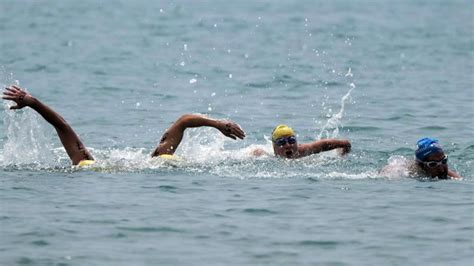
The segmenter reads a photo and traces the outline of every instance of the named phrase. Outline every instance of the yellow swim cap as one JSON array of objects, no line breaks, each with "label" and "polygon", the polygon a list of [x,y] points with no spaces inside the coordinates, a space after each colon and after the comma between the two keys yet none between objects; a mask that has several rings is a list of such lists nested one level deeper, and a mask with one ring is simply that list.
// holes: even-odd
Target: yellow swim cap
[{"label": "yellow swim cap", "polygon": [[91,165],[95,163],[95,161],[93,160],[81,160],[78,164],[77,166],[82,167]]},{"label": "yellow swim cap", "polygon": [[290,136],[294,136],[295,134],[292,128],[288,127],[287,125],[281,124],[274,128],[274,129],[272,133],[272,141],[274,141],[279,138],[284,137]]},{"label": "yellow swim cap", "polygon": [[160,155],[159,156],[159,157],[164,159],[171,160],[178,160],[181,158],[175,155],[169,154],[162,154]]}]

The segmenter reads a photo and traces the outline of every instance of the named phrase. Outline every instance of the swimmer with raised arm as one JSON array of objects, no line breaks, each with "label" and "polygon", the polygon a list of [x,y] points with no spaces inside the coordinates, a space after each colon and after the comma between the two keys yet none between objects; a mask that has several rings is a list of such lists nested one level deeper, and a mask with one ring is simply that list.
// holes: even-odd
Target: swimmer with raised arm
[{"label": "swimmer with raised arm", "polygon": [[[272,131],[272,143],[274,154],[275,156],[290,159],[294,159],[303,157],[322,152],[336,149],[340,149],[341,156],[351,152],[351,144],[348,140],[330,139],[325,139],[303,144],[298,144],[295,133],[292,128],[291,128],[286,125],[279,125]],[[256,149],[251,153],[258,157],[266,153],[261,149]]]},{"label": "swimmer with raised arm", "polygon": [[[48,122],[55,128],[64,147],[71,160],[73,165],[84,166],[90,165],[94,163],[94,159],[72,128],[58,113],[19,87],[12,85],[3,92],[3,99],[13,101],[17,104],[9,109],[20,109],[28,106],[36,111]],[[245,134],[239,125],[231,121],[210,119],[201,115],[188,114],[182,116],[166,131],[162,137],[159,145],[152,154],[152,157],[160,156],[164,157],[173,155],[182,140],[184,132],[186,128],[207,126],[216,128],[223,134],[228,137],[234,139],[243,139]]]},{"label": "swimmer with raised arm", "polygon": [[39,113],[42,117],[54,127],[73,165],[85,166],[93,163],[94,159],[72,128],[65,120],[65,119],[52,109],[19,87],[14,85],[13,85],[5,89],[2,99],[14,101],[17,104],[9,109],[21,109],[27,106]]},{"label": "swimmer with raised arm", "polygon": [[174,154],[183,137],[184,131],[188,128],[207,126],[216,128],[224,135],[235,140],[236,138],[243,139],[246,135],[239,125],[231,121],[225,120],[217,120],[205,117],[205,116],[194,114],[187,114],[180,117],[170,128],[166,130],[162,137],[158,146],[152,154],[152,157],[160,156],[165,157]]}]

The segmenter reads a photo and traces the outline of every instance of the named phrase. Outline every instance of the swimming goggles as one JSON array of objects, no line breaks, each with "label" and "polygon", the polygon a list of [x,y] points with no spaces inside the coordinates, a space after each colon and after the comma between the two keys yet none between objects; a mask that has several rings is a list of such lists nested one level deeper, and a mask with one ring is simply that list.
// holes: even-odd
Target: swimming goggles
[{"label": "swimming goggles", "polygon": [[439,166],[440,165],[446,165],[448,161],[448,156],[446,155],[445,154],[444,158],[439,161],[426,161],[428,162],[420,161],[420,162],[427,166],[429,168],[435,168]]},{"label": "swimming goggles", "polygon": [[291,144],[295,144],[296,142],[296,138],[293,136],[289,136],[291,137],[282,137],[275,140],[274,143],[279,146],[282,146],[286,144],[286,143]]}]

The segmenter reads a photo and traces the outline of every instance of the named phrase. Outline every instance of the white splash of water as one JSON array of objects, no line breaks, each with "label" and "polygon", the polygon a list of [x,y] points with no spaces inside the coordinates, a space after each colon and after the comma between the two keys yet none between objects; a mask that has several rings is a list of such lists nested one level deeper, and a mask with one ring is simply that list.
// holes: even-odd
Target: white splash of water
[{"label": "white splash of water", "polygon": [[350,99],[351,93],[355,88],[355,84],[354,83],[350,83],[349,85],[350,87],[349,91],[341,98],[341,107],[339,111],[339,112],[331,116],[326,123],[322,128],[319,134],[318,139],[322,139],[323,137],[328,138],[336,138],[339,134],[339,130],[341,126],[342,128],[342,124],[341,120],[342,120],[345,109],[346,102]]},{"label": "white splash of water", "polygon": [[46,135],[46,130],[43,129],[38,116],[34,111],[27,107],[20,110],[10,110],[10,107],[14,104],[10,101],[3,101],[4,113],[4,123],[6,140],[4,144],[3,153],[3,165],[34,164],[41,165],[48,164],[52,164],[54,160],[50,139]]},{"label": "white splash of water", "polygon": [[227,140],[228,139],[215,129],[206,127],[206,128],[187,129],[185,133],[182,141],[176,153],[179,156],[195,162],[205,162],[210,163],[219,161],[223,158],[228,157],[230,152],[224,149],[224,145]]},{"label": "white splash of water", "polygon": [[387,165],[380,171],[380,175],[389,178],[393,179],[396,178],[409,177],[410,175],[410,171],[409,171],[411,160],[399,155],[393,155],[395,156],[391,156],[388,160],[388,165]]}]

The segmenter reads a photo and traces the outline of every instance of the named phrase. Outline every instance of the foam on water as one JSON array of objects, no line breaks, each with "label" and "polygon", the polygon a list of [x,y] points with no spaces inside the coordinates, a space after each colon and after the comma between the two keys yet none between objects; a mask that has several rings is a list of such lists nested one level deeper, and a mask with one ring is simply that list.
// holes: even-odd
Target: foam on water
[{"label": "foam on water", "polygon": [[388,165],[383,168],[380,173],[382,175],[388,178],[394,178],[409,177],[409,173],[408,168],[410,162],[411,161],[403,156],[397,155],[393,155],[395,156],[391,156],[388,160]]}]

